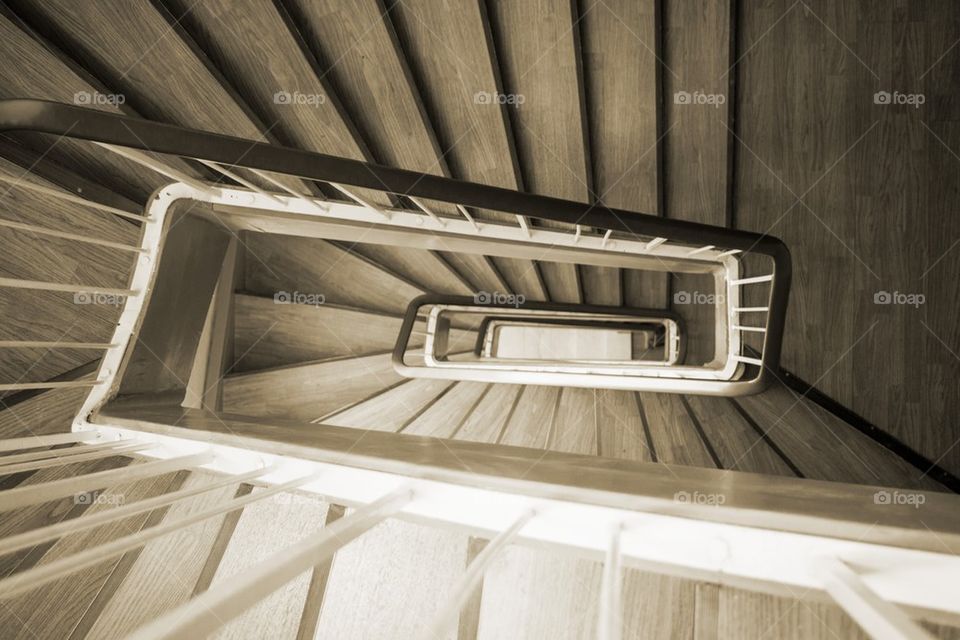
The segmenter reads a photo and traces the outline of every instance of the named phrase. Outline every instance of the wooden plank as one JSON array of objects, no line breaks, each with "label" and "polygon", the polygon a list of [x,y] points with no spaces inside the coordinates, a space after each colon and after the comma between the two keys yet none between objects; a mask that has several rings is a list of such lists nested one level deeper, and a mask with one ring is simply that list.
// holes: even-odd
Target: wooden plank
[{"label": "wooden plank", "polygon": [[467,418],[490,387],[488,384],[465,381],[459,383],[417,417],[402,430],[406,434],[440,437],[448,437],[455,432]]},{"label": "wooden plank", "polygon": [[388,353],[362,357],[305,364],[228,377],[224,382],[224,406],[226,411],[266,417],[275,417],[298,420],[312,420],[367,396],[400,380],[394,370]]},{"label": "wooden plank", "polygon": [[808,400],[802,398],[784,386],[777,384],[762,394],[736,400],[753,418],[762,431],[781,449],[806,477],[820,479],[908,488],[921,488],[938,491],[944,489],[941,485],[928,477],[921,478],[922,473],[870,438]]},{"label": "wooden plank", "polygon": [[458,440],[478,442],[496,442],[500,437],[516,405],[520,394],[523,389],[522,385],[497,385],[492,386],[472,411],[456,433],[452,437]]},{"label": "wooden plank", "polygon": [[317,631],[316,638],[368,638],[372,640],[417,637],[438,614],[447,594],[451,592],[463,571],[463,562],[467,549],[467,536],[462,533],[390,519],[382,523],[354,542],[338,551],[334,559]]},{"label": "wooden plank", "polygon": [[285,292],[291,294],[298,292],[309,295],[322,296],[325,301],[374,311],[401,314],[405,311],[408,301],[424,292],[357,257],[348,253],[328,242],[314,239],[264,234],[251,234],[248,239],[246,286],[250,292],[269,297]]},{"label": "wooden plank", "polygon": [[[484,99],[496,93],[499,86],[499,71],[484,4],[470,0],[432,1],[415,3],[393,3],[389,13],[414,78],[421,91],[425,109],[436,133],[441,148],[445,150],[452,174],[466,180],[513,189],[522,189],[523,185],[507,111],[511,107]],[[494,258],[494,263],[514,291],[533,299],[544,299],[545,295],[531,261]],[[482,209],[476,212],[476,218],[502,220],[516,224],[511,215]]]},{"label": "wooden plank", "polygon": [[[328,506],[317,497],[298,493],[282,493],[245,507],[212,583],[212,588],[229,581],[231,577],[263,560],[270,555],[322,529],[326,522]],[[307,571],[223,626],[215,636],[219,638],[241,638],[258,637],[295,638],[299,627],[311,580],[311,572]]]},{"label": "wooden plank", "polygon": [[[587,135],[580,72],[578,32],[574,21],[577,17],[575,4],[569,0],[552,0],[541,2],[493,3],[490,7],[490,20],[503,81],[502,92],[516,104],[510,113],[514,124],[518,156],[526,189],[530,192],[586,202],[591,198],[591,174],[588,161]],[[574,265],[559,263],[540,263],[551,300],[565,302],[580,302]]]},{"label": "wooden plank", "polygon": [[[0,614],[5,629],[15,631],[9,636],[18,638],[49,637],[67,637],[108,578],[120,559],[114,558],[93,567],[73,574],[62,580],[42,586],[20,597],[7,600]],[[45,553],[39,564],[43,565],[70,555],[76,551],[104,543],[140,529],[150,514],[144,513],[114,524],[99,527],[62,538]],[[169,486],[172,477],[168,475],[116,487],[104,492],[100,501],[89,508],[90,513],[110,508],[113,501],[133,501],[161,493]]]},{"label": "wooden plank", "polygon": [[806,639],[825,640],[841,637],[857,640],[866,640],[867,636],[862,632],[855,622],[838,607],[830,604],[769,596],[759,596],[742,590],[726,589],[720,603],[718,620],[719,638],[730,637],[753,639],[776,637],[792,640]]},{"label": "wooden plank", "polygon": [[501,440],[502,444],[536,448],[546,448],[553,430],[561,391],[560,387],[536,386],[527,386],[508,424]]},{"label": "wooden plank", "polygon": [[168,230],[148,305],[148,311],[139,329],[136,344],[126,359],[120,393],[134,393],[186,389],[211,299],[213,295],[230,238],[221,226],[191,214],[204,207],[195,202],[175,205],[167,220]]},{"label": "wooden plank", "polygon": [[597,414],[597,390],[568,387],[562,389],[554,425],[554,431],[548,446],[550,450],[574,453],[596,455],[598,451],[597,431],[598,427]]},{"label": "wooden plank", "polygon": [[689,411],[695,416],[721,461],[722,468],[759,473],[786,475],[794,475],[793,471],[770,444],[764,440],[736,410],[726,398],[717,398],[701,396],[685,396]]},{"label": "wooden plank", "polygon": [[[727,71],[730,65],[730,0],[718,2],[664,2],[665,56],[669,66],[664,76],[665,149],[664,162],[666,216],[723,226],[727,224],[728,177],[731,158],[729,126],[733,107]],[[673,308],[684,318],[691,339],[688,344],[686,363],[701,364],[713,360],[715,347],[713,304],[685,304],[683,294],[694,300],[696,295],[709,296],[715,293],[712,278],[678,273],[673,278]]]},{"label": "wooden plank", "polygon": [[[659,186],[657,105],[658,101],[655,8],[655,0],[614,0],[594,4],[584,11],[579,28],[581,32],[593,170],[597,200],[608,206],[657,215]],[[624,270],[622,297],[630,307],[664,308],[667,296],[667,279],[665,275],[647,271]],[[591,280],[606,281],[608,292],[598,300],[616,300],[613,278],[597,269],[583,269],[588,302],[594,285],[587,285]],[[632,70],[627,74],[622,73],[624,68]]]},{"label": "wooden plank", "polygon": [[[68,103],[83,102],[90,96],[88,107],[104,111],[119,113],[124,111],[117,105],[108,100],[92,100],[99,93],[110,93],[104,87],[96,86],[62,60],[42,42],[31,36],[28,28],[20,25],[18,19],[7,11],[0,14],[0,50],[11,63],[0,70],[0,95],[5,99],[30,97]],[[64,140],[51,149],[49,139],[20,133],[12,135],[35,153],[47,157],[137,202],[144,202],[150,193],[167,181],[162,176],[111,154],[106,154],[90,145]]]},{"label": "wooden plank", "polygon": [[702,440],[692,419],[678,396],[670,394],[639,393],[642,407],[645,413],[658,461],[669,464],[691,465],[701,467],[714,468],[715,464]]},{"label": "wooden plank", "polygon": [[509,287],[488,260],[486,256],[471,253],[437,252],[440,256],[460,274],[471,286],[473,290],[477,292],[484,291],[490,293],[499,292],[512,293],[512,291],[504,291]]},{"label": "wooden plank", "polygon": [[[219,532],[224,516],[218,516],[149,542],[144,546],[135,563],[91,629],[88,638],[114,638],[130,633],[141,625],[191,597],[207,556]],[[170,507],[164,518],[165,523],[208,509],[233,497],[237,490],[237,486],[228,486],[184,500]],[[183,484],[184,489],[210,482],[211,474],[195,470]]]},{"label": "wooden plank", "polygon": [[[335,89],[346,111],[354,116],[358,128],[377,162],[391,166],[445,176],[450,175],[444,149],[439,146],[426,114],[383,3],[378,0],[362,0],[306,2],[302,0],[290,0],[286,6],[320,64],[320,71]],[[427,200],[428,207],[437,212],[460,216],[453,205]]]},{"label": "wooden plank", "polygon": [[597,409],[598,455],[642,461],[653,461],[655,456],[649,445],[646,426],[633,392],[612,390],[597,390]]},{"label": "wooden plank", "polygon": [[[276,304],[275,299],[236,293],[236,346],[238,360],[234,368],[238,371],[254,371],[260,369],[342,356],[364,356],[391,350],[395,344],[401,322],[400,318],[380,313],[373,313],[331,304],[317,306]],[[410,343],[416,347],[422,345],[422,339],[414,336]]]},{"label": "wooden plank", "polygon": [[478,639],[483,640],[512,637],[535,639],[569,639],[595,637],[602,569],[600,563],[577,559],[544,550],[513,546],[505,549],[487,572],[484,580]]},{"label": "wooden plank", "polygon": [[387,392],[338,414],[324,419],[325,424],[375,430],[398,431],[425,410],[438,395],[444,393],[453,383],[444,380],[414,379]]},{"label": "wooden plank", "polygon": [[449,264],[431,251],[381,245],[356,243],[351,246],[351,250],[404,276],[425,291],[450,295],[467,295],[473,292],[464,282],[457,271],[452,269]]}]

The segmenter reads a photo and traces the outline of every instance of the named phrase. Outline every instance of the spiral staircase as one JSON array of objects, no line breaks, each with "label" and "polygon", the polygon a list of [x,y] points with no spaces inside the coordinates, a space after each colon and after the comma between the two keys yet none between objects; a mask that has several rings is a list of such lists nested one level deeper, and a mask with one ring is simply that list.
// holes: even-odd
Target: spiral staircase
[{"label": "spiral staircase", "polygon": [[[565,638],[856,637],[870,628],[827,588],[764,588],[723,574],[668,570],[656,561],[612,563],[617,554],[519,533],[535,515],[521,515],[497,527],[448,522],[380,502],[344,499],[290,480],[265,482],[248,468],[231,474],[201,458],[154,457],[141,441],[89,442],[76,427],[103,377],[126,367],[119,402],[102,413],[122,428],[167,420],[155,400],[174,397],[165,427],[196,428],[222,446],[233,428],[296,429],[306,441],[318,433],[355,433],[347,450],[396,462],[376,433],[416,436],[444,447],[467,471],[481,450],[567,467],[555,487],[602,468],[682,477],[673,501],[698,503],[697,485],[737,502],[739,487],[815,487],[833,500],[827,481],[864,495],[909,493],[950,509],[948,488],[792,388],[776,368],[765,392],[740,397],[400,376],[391,356],[409,303],[423,294],[473,297],[496,291],[534,301],[673,311],[685,321],[688,365],[709,362],[717,340],[711,313],[675,294],[716,295],[716,281],[708,275],[565,260],[545,245],[520,257],[450,245],[398,246],[361,231],[301,233],[254,218],[226,221],[246,205],[195,201],[173,214],[189,221],[163,249],[163,268],[180,269],[176,296],[156,285],[149,306],[164,310],[157,325],[137,324],[147,357],[131,345],[121,368],[106,363],[140,269],[151,270],[149,206],[173,184],[282,202],[286,211],[338,203],[375,212],[416,212],[421,225],[509,226],[521,245],[546,232],[561,232],[609,250],[631,238],[573,222],[395,192],[372,183],[309,180],[292,172],[262,172],[185,153],[162,155],[128,147],[96,145],[78,129],[52,136],[39,128],[0,138],[2,276],[1,437],[19,445],[0,458],[0,506],[9,490],[0,528],[0,559],[0,636],[14,638],[166,637],[170,629],[238,638]],[[0,97],[47,100],[174,125],[172,146],[184,130],[203,131],[581,203],[726,227],[726,137],[703,133],[706,115],[664,107],[653,48],[661,3],[607,1],[595,9],[568,2],[205,2],[190,6],[177,0],[129,3],[52,1],[4,4]],[[350,539],[256,601],[221,610],[213,600],[286,552],[325,533]],[[689,12],[670,1],[677,40],[703,42],[725,68],[718,7]],[[902,630],[956,638],[957,614],[906,607]],[[664,159],[659,140],[674,128],[704,140],[697,171],[664,171],[685,161],[681,138]],[[162,350],[154,325],[170,331],[180,317],[200,319],[188,332],[200,344],[186,354]],[[472,326],[451,332],[454,348],[472,349],[478,335]],[[246,417],[217,435],[209,415]],[[23,497],[72,484],[78,489],[38,502]],[[474,497],[502,488],[487,468]],[[111,481],[86,491],[83,478],[109,472]],[[948,516],[930,526],[954,545]],[[642,531],[623,557],[641,557]],[[418,324],[410,346],[422,349],[425,328]],[[763,338],[747,334],[746,347],[762,352]],[[61,571],[84,553],[89,559],[74,571]],[[174,432],[150,431],[151,447]],[[744,307],[762,305],[760,294],[748,294]],[[129,508],[129,517],[110,519],[115,508]],[[693,71],[704,65],[693,57],[681,61]],[[654,251],[658,235],[642,239]]]}]

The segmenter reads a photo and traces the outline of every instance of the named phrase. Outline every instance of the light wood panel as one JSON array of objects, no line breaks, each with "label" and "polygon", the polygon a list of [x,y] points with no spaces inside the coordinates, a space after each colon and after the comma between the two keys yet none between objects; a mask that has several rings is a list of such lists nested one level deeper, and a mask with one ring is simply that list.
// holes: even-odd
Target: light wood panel
[{"label": "light wood panel", "polygon": [[556,420],[556,416],[561,389],[557,387],[539,386],[526,386],[501,440],[501,444],[538,448],[546,448]]},{"label": "light wood panel", "polygon": [[483,291],[492,293],[494,292],[513,293],[513,291],[499,272],[493,265],[488,257],[479,254],[447,252],[438,252],[438,254],[462,276],[475,292]]},{"label": "light wood panel", "polygon": [[598,409],[596,399],[597,390],[571,387],[564,387],[561,393],[552,436],[548,446],[553,451],[596,455],[598,451],[597,432],[598,425],[597,418]]},{"label": "light wood panel", "polygon": [[[120,562],[118,557],[75,573],[61,580],[40,587],[21,597],[7,600],[0,611],[6,636],[13,638],[67,637]],[[118,522],[63,537],[50,547],[37,564],[42,565],[67,556],[77,551],[110,541],[139,530],[147,520],[149,513],[144,513]],[[172,483],[170,474],[163,476],[116,487],[103,493],[104,499],[100,504],[93,504],[85,512],[94,513],[111,508],[111,500],[134,501],[162,493]],[[72,495],[69,502],[75,502]]]},{"label": "light wood panel", "polygon": [[[393,348],[402,322],[398,317],[327,304],[315,306],[286,304],[276,304],[273,298],[239,294],[235,296],[236,307],[235,336],[238,360],[235,371],[249,371],[334,357],[349,356],[362,356],[389,351]],[[415,336],[410,340],[413,346],[420,346],[423,340]]]},{"label": "light wood panel", "polygon": [[[523,189],[506,105],[485,100],[486,96],[495,94],[500,86],[496,53],[493,49],[485,4],[471,0],[431,0],[426,2],[392,4],[389,15],[396,29],[413,77],[420,89],[426,111],[446,156],[452,175],[466,180],[513,189]],[[544,292],[531,261],[494,258],[494,262],[514,291],[533,299],[544,299]],[[518,223],[510,215],[488,210],[479,210],[476,217]]]},{"label": "light wood panel", "polygon": [[450,437],[460,426],[464,422],[491,385],[480,383],[466,381],[458,383],[417,417],[403,429],[403,433],[414,435],[419,435],[441,437]]},{"label": "light wood panel", "polygon": [[519,396],[523,389],[523,385],[506,385],[494,384],[471,412],[455,435],[455,439],[477,442],[496,442],[500,437],[510,417],[516,406]]},{"label": "light wood panel", "polygon": [[793,475],[793,471],[771,446],[737,411],[728,399],[692,395],[685,397],[689,410],[702,427],[704,434],[715,450],[722,464],[722,468],[761,473],[781,475]]},{"label": "light wood panel", "polygon": [[505,549],[489,568],[484,579],[478,634],[478,640],[490,640],[512,637],[539,640],[577,639],[594,637],[599,599],[602,567],[599,563],[576,559],[543,550],[512,546]]},{"label": "light wood panel", "polygon": [[[730,36],[731,9],[729,0],[716,2],[665,1],[663,5],[665,70],[663,74],[665,213],[667,217],[724,226],[727,222],[730,152],[733,99],[729,94]],[[710,295],[714,293],[712,278],[678,273],[672,278],[673,308],[685,320],[691,339],[688,345],[686,363],[701,364],[712,360],[715,347],[713,304],[678,304],[677,293]],[[715,103],[702,103],[699,98],[713,95]]]},{"label": "light wood panel", "polygon": [[763,394],[737,400],[753,418],[761,429],[785,452],[805,477],[866,484],[943,490],[942,486],[928,477],[921,478],[922,473],[879,444],[813,403],[797,395],[783,385],[777,384]]},{"label": "light wood panel", "polygon": [[429,407],[439,394],[444,393],[453,383],[443,380],[413,379],[378,396],[335,415],[324,419],[325,424],[386,431],[397,431]]},{"label": "light wood panel", "polygon": [[658,462],[674,464],[713,468],[715,464],[679,396],[671,394],[639,393],[642,409],[645,413]]},{"label": "light wood panel", "polygon": [[637,403],[636,394],[628,391],[608,390],[597,390],[597,431],[599,439],[598,448],[599,455],[607,457],[622,458],[641,461],[654,461],[654,455],[648,440],[647,429]]},{"label": "light wood panel", "polygon": [[[516,136],[517,152],[526,191],[586,202],[591,199],[587,136],[581,82],[576,7],[572,0],[552,0],[541,2],[505,2],[490,4],[490,20],[503,83],[502,92],[516,97],[510,114]],[[575,266],[568,264],[541,263],[541,267],[551,300],[563,302],[580,302]]]},{"label": "light wood panel", "polygon": [[[651,214],[659,214],[659,189],[657,101],[658,96],[656,44],[655,0],[606,0],[586,5],[580,25],[593,170],[597,200],[607,206]],[[655,272],[624,270],[622,297],[630,307],[663,308],[667,301],[667,277]],[[608,293],[598,300],[616,300],[611,277],[595,267],[583,270],[585,292],[590,302],[595,281],[607,283]]]},{"label": "light wood panel", "polygon": [[[317,497],[298,493],[282,493],[245,507],[214,578],[212,586],[229,581],[231,577],[290,545],[323,528],[327,518],[328,506]],[[253,637],[296,638],[310,583],[312,573],[308,571],[287,584],[224,626],[214,637],[223,639],[232,638],[240,639]]]},{"label": "light wood panel", "polygon": [[[339,551],[334,559],[316,635],[318,639],[358,638],[392,640],[399,637],[417,637],[425,633],[428,625],[437,615],[462,572],[468,542],[465,534],[388,519]],[[454,629],[443,640],[451,640],[456,637]]]},{"label": "light wood panel", "polygon": [[[5,12],[0,15],[0,50],[9,62],[0,69],[0,94],[4,99],[21,98],[46,99],[70,104],[98,93],[109,93],[108,89],[97,85],[59,58],[56,54],[18,25],[16,18]],[[144,202],[150,193],[165,182],[166,178],[119,157],[83,143],[76,143],[66,139],[59,141],[53,149],[49,139],[19,133],[10,135],[23,142],[36,155],[43,155],[137,202]],[[123,112],[118,106],[96,102],[91,99],[90,108],[117,113]]]},{"label": "light wood panel", "polygon": [[447,262],[439,257],[432,251],[382,245],[357,243],[349,246],[352,251],[403,275],[419,287],[429,292],[451,295],[466,295],[472,293],[471,289],[464,281],[457,271],[451,268]]},{"label": "light wood panel", "polygon": [[[122,582],[88,633],[87,638],[116,638],[130,633],[141,625],[185,601],[192,595],[195,585],[220,529],[224,516],[218,516],[151,541],[145,545]],[[163,521],[171,522],[204,510],[230,499],[236,494],[237,486],[233,485],[201,494],[176,503],[167,510]],[[184,481],[183,489],[209,484],[214,475],[196,470]]]},{"label": "light wood panel", "polygon": [[343,304],[373,311],[401,314],[405,311],[409,300],[424,292],[405,281],[391,276],[367,262],[323,240],[264,234],[250,234],[247,240],[248,254],[246,262],[246,287],[251,292],[270,297],[280,292],[323,295],[326,301]]},{"label": "light wood panel", "polygon": [[389,353],[370,356],[299,365],[228,377],[224,381],[224,407],[226,411],[265,417],[274,417],[303,420],[313,420],[366,397],[402,379],[394,372]]}]

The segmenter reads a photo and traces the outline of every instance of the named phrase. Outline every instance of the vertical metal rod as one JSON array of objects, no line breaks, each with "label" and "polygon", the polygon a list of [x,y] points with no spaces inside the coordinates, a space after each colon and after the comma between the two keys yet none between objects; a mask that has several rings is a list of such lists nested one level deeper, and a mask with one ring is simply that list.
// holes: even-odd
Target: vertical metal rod
[{"label": "vertical metal rod", "polygon": [[914,622],[897,606],[883,599],[865,584],[860,576],[841,560],[834,558],[824,558],[816,561],[815,567],[823,578],[824,588],[839,606],[845,610],[871,637],[889,639],[932,640],[932,636]]},{"label": "vertical metal rod", "polygon": [[622,585],[620,542],[622,527],[618,524],[611,533],[605,559],[602,580],[599,618],[597,640],[620,640],[622,633],[621,591]]},{"label": "vertical metal rod", "polygon": [[502,549],[508,545],[519,532],[535,515],[535,511],[531,510],[524,513],[507,529],[498,534],[471,563],[442,608],[437,618],[431,623],[423,637],[427,640],[446,637],[446,631],[460,613],[466,601],[471,595],[491,563]]},{"label": "vertical metal rod", "polygon": [[127,640],[152,640],[207,636],[294,578],[326,560],[346,544],[399,511],[413,498],[412,490],[404,489],[392,493],[328,525],[316,534],[308,537],[274,554],[258,564],[203,593],[142,627],[129,636]]}]

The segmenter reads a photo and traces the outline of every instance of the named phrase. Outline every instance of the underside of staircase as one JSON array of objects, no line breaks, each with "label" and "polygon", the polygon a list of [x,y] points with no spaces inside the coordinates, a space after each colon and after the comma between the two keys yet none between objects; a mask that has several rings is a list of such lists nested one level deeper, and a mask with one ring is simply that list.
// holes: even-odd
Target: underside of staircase
[{"label": "underside of staircase", "polygon": [[[829,3],[665,0],[538,1],[414,0],[137,1],[9,0],[0,7],[0,98],[44,99],[520,191],[762,233],[778,222],[786,184],[752,182],[741,174],[769,169],[754,150],[774,156],[782,141],[767,139],[787,115],[768,116],[761,108],[777,69],[775,40],[849,83],[863,83],[848,53],[829,33],[858,33],[858,21]],[[799,391],[783,370],[762,394],[738,397],[402,377],[391,360],[405,311],[417,296],[504,294],[535,301],[676,312],[691,336],[685,362],[703,365],[713,353],[712,318],[702,305],[683,304],[683,294],[716,295],[711,277],[448,250],[390,246],[359,235],[350,240],[247,231],[234,234],[220,407],[226,414],[596,457],[612,468],[627,461],[937,492],[956,490],[942,480],[960,469],[957,425],[943,425],[957,408],[956,363],[919,332],[902,344],[907,312],[874,331],[863,306],[836,313],[834,282],[851,296],[881,286],[859,271],[847,282],[853,260],[834,244],[853,224],[848,217],[825,228],[786,219],[796,275],[784,349],[783,366],[846,403],[946,475],[931,474]],[[119,638],[355,510],[307,492],[286,491],[168,535],[0,604],[2,638]],[[490,541],[474,532],[433,527],[412,519],[390,519],[220,628],[218,638],[420,638],[465,570]],[[53,142],[35,133],[0,135],[0,217],[135,246],[140,223],[103,213],[102,206],[138,215],[165,180],[143,167],[64,138]],[[627,567],[621,582],[623,638],[794,638],[867,637],[836,604]],[[559,555],[550,547],[516,544],[496,557],[445,638],[596,638],[604,567],[596,558]],[[0,225],[0,277],[123,288],[132,276],[127,255],[67,238],[45,238],[40,250],[31,231]],[[108,342],[120,317],[120,306],[83,304],[60,292],[0,289],[1,340]],[[203,511],[230,499],[266,490],[255,482],[237,482],[186,500],[0,557],[0,578],[58,561],[76,552]],[[218,480],[205,470],[182,470],[110,487],[89,505],[71,497],[2,513],[0,538]],[[69,433],[86,389],[3,391],[0,438]],[[0,348],[0,383],[85,381],[96,375],[96,351],[36,348]],[[1,491],[147,462],[135,453],[0,475]],[[922,385],[896,378],[891,363],[857,349],[855,368],[844,356],[863,341],[895,345],[894,363],[908,369],[925,353]],[[900,13],[861,7],[866,41],[900,42]],[[956,332],[949,307],[935,301],[924,326],[952,353]],[[772,162],[777,173],[795,162],[809,183],[841,155],[827,153],[814,143],[821,156]],[[716,107],[685,108],[673,96],[687,90],[732,97]],[[957,222],[944,215],[941,232],[924,237],[931,263]],[[852,231],[866,260],[884,253],[887,240]],[[472,350],[476,328],[462,325],[451,332],[451,351]],[[236,186],[235,180],[187,163],[178,167],[196,178]],[[343,194],[290,178],[288,185],[326,200]],[[413,206],[371,189],[358,194],[376,206]],[[940,638],[960,638],[956,627],[924,619],[923,628]],[[101,208],[46,195],[23,184],[73,193]],[[501,211],[476,210],[476,222],[516,222]],[[957,8],[932,8],[913,22],[931,29],[939,13]],[[417,323],[410,347],[422,350],[426,323]],[[796,128],[822,121],[819,104]],[[458,214],[448,203],[428,202],[440,214]],[[960,66],[953,54],[934,75]],[[936,268],[956,272],[958,262],[947,259]],[[521,221],[535,229],[563,223]]]}]

